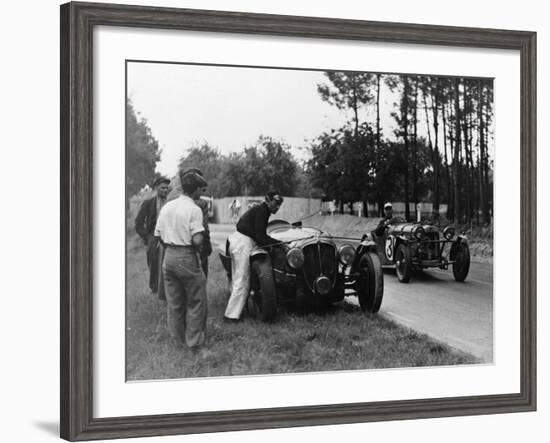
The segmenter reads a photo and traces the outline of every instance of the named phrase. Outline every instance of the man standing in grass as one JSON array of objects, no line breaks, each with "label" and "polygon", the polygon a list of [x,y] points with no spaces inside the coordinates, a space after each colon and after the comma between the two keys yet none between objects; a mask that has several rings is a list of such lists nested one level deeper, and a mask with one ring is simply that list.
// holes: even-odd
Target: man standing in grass
[{"label": "man standing in grass", "polygon": [[154,237],[154,232],[158,216],[167,199],[170,189],[170,179],[163,177],[158,177],[153,184],[155,195],[151,198],[143,202],[135,220],[135,229],[146,245],[146,251],[147,263],[149,270],[149,287],[153,294],[157,293],[159,285],[159,275],[161,271],[159,263],[159,246],[157,238]]},{"label": "man standing in grass", "polygon": [[184,175],[180,173],[180,178],[183,194],[176,199],[169,202],[163,207],[158,219],[154,235],[160,238],[165,246],[163,270],[167,306],[168,328],[175,339],[195,350],[205,343],[207,310],[206,283],[206,278],[200,266],[198,251],[204,239],[204,231],[202,211],[195,203],[208,183],[196,172],[189,172]]}]

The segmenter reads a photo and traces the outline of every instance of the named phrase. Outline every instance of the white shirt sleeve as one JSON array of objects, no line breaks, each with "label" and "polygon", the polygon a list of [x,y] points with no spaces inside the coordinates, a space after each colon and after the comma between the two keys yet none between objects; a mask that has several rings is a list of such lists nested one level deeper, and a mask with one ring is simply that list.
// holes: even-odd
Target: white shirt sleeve
[{"label": "white shirt sleeve", "polygon": [[154,236],[163,238],[162,237],[165,215],[166,211],[164,211],[164,206],[163,206],[160,211],[157,221],[154,233]]},{"label": "white shirt sleeve", "polygon": [[204,231],[202,210],[197,206],[195,206],[191,214],[190,219],[190,228],[189,226],[191,236]]}]

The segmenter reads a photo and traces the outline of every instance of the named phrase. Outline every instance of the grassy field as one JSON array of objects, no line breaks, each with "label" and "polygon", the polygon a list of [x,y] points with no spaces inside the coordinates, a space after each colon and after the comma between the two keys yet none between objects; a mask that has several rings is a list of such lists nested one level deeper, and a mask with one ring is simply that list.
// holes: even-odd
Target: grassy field
[{"label": "grassy field", "polygon": [[245,317],[238,324],[223,323],[223,314],[229,291],[227,279],[217,257],[211,256],[208,284],[208,307],[207,344],[201,352],[194,354],[171,338],[167,329],[165,302],[159,300],[149,292],[147,281],[148,276],[144,247],[134,234],[128,240],[127,325],[127,380],[136,380],[303,372],[466,364],[478,362],[475,357],[453,350],[409,329],[401,327],[379,315],[365,315],[355,306],[344,302],[336,305],[327,311],[304,314],[283,311],[275,324],[265,324],[253,318]]}]

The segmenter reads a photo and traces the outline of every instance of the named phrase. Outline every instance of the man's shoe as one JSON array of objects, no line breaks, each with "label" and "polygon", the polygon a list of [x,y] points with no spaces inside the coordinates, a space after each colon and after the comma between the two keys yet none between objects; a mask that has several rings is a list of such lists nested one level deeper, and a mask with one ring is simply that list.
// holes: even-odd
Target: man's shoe
[{"label": "man's shoe", "polygon": [[238,323],[239,321],[239,319],[230,318],[225,316],[223,318],[224,322],[229,323]]}]

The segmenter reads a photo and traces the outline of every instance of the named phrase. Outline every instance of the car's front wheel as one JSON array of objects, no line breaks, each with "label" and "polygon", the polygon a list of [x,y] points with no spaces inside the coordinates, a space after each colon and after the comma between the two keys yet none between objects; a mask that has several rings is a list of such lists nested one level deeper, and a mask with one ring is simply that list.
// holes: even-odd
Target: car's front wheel
[{"label": "car's front wheel", "polygon": [[466,278],[468,274],[470,265],[470,254],[468,246],[466,243],[461,242],[454,245],[454,254],[453,254],[455,262],[453,265],[453,273],[455,280],[459,282],[463,282]]},{"label": "car's front wheel", "polygon": [[251,267],[252,278],[256,280],[258,284],[258,289],[254,294],[253,300],[259,313],[261,320],[265,322],[272,322],[275,320],[277,311],[277,302],[275,284],[273,276],[273,272],[270,258],[258,258],[253,261]]},{"label": "car's front wheel", "polygon": [[365,252],[360,256],[357,266],[358,278],[356,282],[356,290],[358,295],[358,299],[360,307],[363,312],[375,313],[379,311],[382,302],[383,294],[383,274],[380,260],[377,254],[373,252]]},{"label": "car's front wheel", "polygon": [[395,260],[396,272],[398,279],[401,283],[408,283],[410,279],[412,270],[412,262],[409,248],[405,244],[401,243],[398,247],[395,254]]}]

